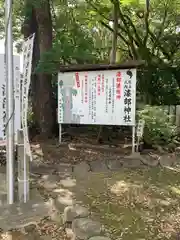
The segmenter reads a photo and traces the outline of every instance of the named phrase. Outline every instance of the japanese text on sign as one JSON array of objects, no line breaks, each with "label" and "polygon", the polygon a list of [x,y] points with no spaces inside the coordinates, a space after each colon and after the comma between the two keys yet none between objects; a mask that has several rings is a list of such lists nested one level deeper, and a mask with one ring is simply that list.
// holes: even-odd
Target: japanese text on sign
[{"label": "japanese text on sign", "polygon": [[[58,80],[58,122],[61,123],[90,124],[121,125],[127,126],[135,125],[135,112],[136,90],[136,69],[126,69],[124,70],[108,70],[100,71],[78,72],[59,73]],[[71,85],[61,85],[62,80],[65,84],[65,79],[72,79]],[[67,104],[66,98],[69,99]]]},{"label": "japanese text on sign", "polygon": [[[4,140],[6,139],[6,135],[5,130],[7,122],[6,113],[6,74],[5,69],[4,54],[0,54],[0,68],[1,72],[0,81],[0,142],[1,144],[3,139]],[[15,140],[17,143],[17,129],[20,129],[21,127],[21,121],[20,117],[21,113],[20,104],[20,58],[19,56],[13,56],[14,66],[14,82],[15,106],[14,116],[15,118],[14,126]]]}]

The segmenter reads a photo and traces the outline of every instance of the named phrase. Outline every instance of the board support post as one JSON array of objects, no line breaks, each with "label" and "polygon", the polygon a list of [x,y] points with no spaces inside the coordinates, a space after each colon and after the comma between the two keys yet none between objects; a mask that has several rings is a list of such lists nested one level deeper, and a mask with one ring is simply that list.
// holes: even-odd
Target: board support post
[{"label": "board support post", "polygon": [[22,202],[27,202],[29,199],[29,162],[30,162],[29,158],[25,152],[23,131],[22,129],[18,131],[18,142],[17,147],[18,165],[18,191],[19,201]]},{"label": "board support post", "polygon": [[62,126],[63,125],[59,124],[59,144],[63,143],[62,142]]},{"label": "board support post", "polygon": [[135,152],[135,126],[132,126],[132,154],[136,153]]}]

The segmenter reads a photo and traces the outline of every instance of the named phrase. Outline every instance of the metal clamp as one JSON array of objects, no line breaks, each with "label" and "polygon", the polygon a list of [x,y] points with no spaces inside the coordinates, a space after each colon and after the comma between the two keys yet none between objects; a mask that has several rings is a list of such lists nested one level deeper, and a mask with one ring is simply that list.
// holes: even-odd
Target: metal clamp
[{"label": "metal clamp", "polygon": [[29,180],[30,179],[24,180],[20,180],[22,179],[17,178],[18,180],[18,182],[28,182]]}]

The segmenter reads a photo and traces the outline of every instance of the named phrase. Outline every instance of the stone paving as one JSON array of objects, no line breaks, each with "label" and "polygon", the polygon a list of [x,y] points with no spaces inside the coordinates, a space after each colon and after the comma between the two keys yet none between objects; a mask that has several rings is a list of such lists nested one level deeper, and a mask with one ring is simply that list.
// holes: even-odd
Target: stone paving
[{"label": "stone paving", "polygon": [[[71,169],[70,167],[65,173],[64,170],[64,165],[61,170],[61,165],[59,165],[58,170],[53,173],[51,172],[48,176],[44,171],[45,174],[41,176],[41,179],[39,179],[39,185],[43,186],[49,193],[53,203],[55,215],[62,218],[62,223],[64,224],[66,235],[69,239],[89,239],[95,236],[94,240],[101,238],[105,240],[110,238],[103,237],[103,226],[98,222],[91,219],[91,214],[87,208],[81,205],[81,202],[77,200],[76,193],[82,191],[80,182],[85,179],[86,176],[92,173],[89,171],[91,170],[90,166],[86,162],[82,162]],[[108,168],[103,168],[102,171],[108,171]],[[100,171],[100,167],[103,165],[100,165],[96,171]]]},{"label": "stone paving", "polygon": [[[93,173],[99,173],[103,172],[108,173],[117,171],[123,167],[137,168],[145,166],[142,160],[138,158],[138,154],[132,157],[127,157],[124,159],[110,159],[101,161],[83,162],[77,164],[73,166],[69,164],[48,165],[31,166],[31,175],[32,189],[38,189],[42,196],[46,196],[45,201],[49,201],[48,209],[49,213],[44,213],[45,209],[42,210],[43,214],[49,215],[53,221],[58,222],[59,225],[64,225],[66,236],[70,239],[108,240],[109,238],[104,234],[105,230],[103,226],[100,223],[93,220],[88,209],[82,205],[80,194],[83,194],[83,187],[80,183],[85,180]],[[40,219],[32,221],[28,216],[26,208],[23,211],[21,206],[17,206],[14,216],[16,216],[13,221],[11,228],[16,228],[25,227],[29,224],[33,224]],[[0,228],[9,229],[10,224],[6,215],[8,209],[0,209],[1,218],[0,217]],[[2,184],[0,189],[1,195],[5,194],[5,189],[4,184]],[[5,173],[4,175],[0,173],[1,183],[5,183]],[[33,212],[33,204],[28,207],[31,213]],[[26,223],[22,221],[22,216],[26,216]],[[17,208],[19,208],[18,212],[22,212],[17,215]],[[4,219],[4,223],[1,224],[2,219]],[[38,209],[34,211],[38,213]]]},{"label": "stone paving", "polygon": [[[60,164],[57,166],[52,166],[46,167],[40,166],[32,167],[34,178],[36,174],[37,175],[35,183],[45,190],[47,197],[51,199],[53,207],[53,213],[50,217],[56,221],[63,222],[60,224],[64,224],[66,234],[69,239],[79,239],[106,240],[110,239],[106,236],[104,236],[104,227],[98,222],[91,218],[91,214],[87,208],[82,205],[81,194],[83,195],[83,188],[85,185],[81,183],[84,182],[89,178],[90,178],[92,173],[112,173],[112,171],[117,171],[124,166],[123,161],[117,160],[108,160],[104,161],[81,162],[73,166],[66,164]],[[136,159],[127,158],[126,166],[134,167],[138,167],[142,164]]]}]

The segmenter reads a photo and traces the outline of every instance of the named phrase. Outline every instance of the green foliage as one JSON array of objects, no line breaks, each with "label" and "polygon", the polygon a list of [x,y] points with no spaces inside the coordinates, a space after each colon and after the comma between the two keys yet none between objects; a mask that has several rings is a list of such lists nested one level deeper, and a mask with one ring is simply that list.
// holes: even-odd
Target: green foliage
[{"label": "green foliage", "polygon": [[[52,50],[41,54],[41,58],[35,69],[36,72],[45,72],[53,75],[52,84],[56,95],[56,77],[60,64],[89,64],[103,62],[108,64],[110,52],[112,48],[113,24],[113,10],[116,5],[118,12],[118,37],[117,42],[118,62],[125,61],[130,59],[137,60],[145,59],[146,65],[143,70],[138,72],[138,82],[137,87],[146,104],[158,105],[159,104],[172,105],[180,103],[180,49],[180,35],[179,31],[180,17],[180,0],[151,0],[149,11],[146,7],[146,0],[68,0],[55,1],[50,0],[53,30],[53,35]],[[165,126],[170,123],[162,120],[158,114],[160,109],[148,107],[140,113],[147,119],[147,129],[154,129],[153,131],[149,130],[150,141],[162,141],[167,142],[171,135],[171,128]],[[16,0],[13,6],[13,22],[14,40],[21,39],[21,25],[23,24],[24,16],[31,17],[33,4],[40,7],[44,0],[38,1],[33,0],[25,5],[23,0]],[[4,2],[0,0],[1,11],[0,12],[0,28],[1,32],[0,37],[4,36],[4,15],[3,8]],[[18,41],[18,48],[20,52],[21,47],[21,41]],[[170,118],[167,116],[165,117],[163,112],[164,119]]]},{"label": "green foliage", "polygon": [[145,101],[147,104],[160,105],[160,104],[165,105],[175,105],[180,103],[180,92],[177,81],[176,80],[172,72],[172,68],[159,69],[155,67],[147,67],[138,72],[138,81],[139,79],[137,86],[138,90],[141,94],[145,96],[146,101]]},{"label": "green foliage", "polygon": [[36,69],[37,72],[57,73],[60,64],[76,64],[94,63],[98,62],[99,57],[98,52],[94,43],[94,38],[91,29],[87,28],[88,24],[86,19],[84,5],[78,5],[78,8],[73,2],[73,6],[69,5],[69,8],[64,1],[56,3],[56,1],[52,7],[56,13],[52,14],[54,25],[54,31],[53,46],[51,51],[47,52],[42,55],[39,63]]},{"label": "green foliage", "polygon": [[32,110],[32,107],[29,107],[28,110],[28,124],[29,128],[32,128],[33,127],[35,122],[34,121],[34,114]]},{"label": "green foliage", "polygon": [[176,127],[172,122],[172,116],[168,115],[167,111],[166,111],[160,106],[152,106],[146,105],[143,110],[140,110],[138,114],[140,119],[144,119],[145,120],[144,139],[145,143],[149,144],[150,145],[165,145],[172,142],[173,138],[175,138],[176,134]]}]

